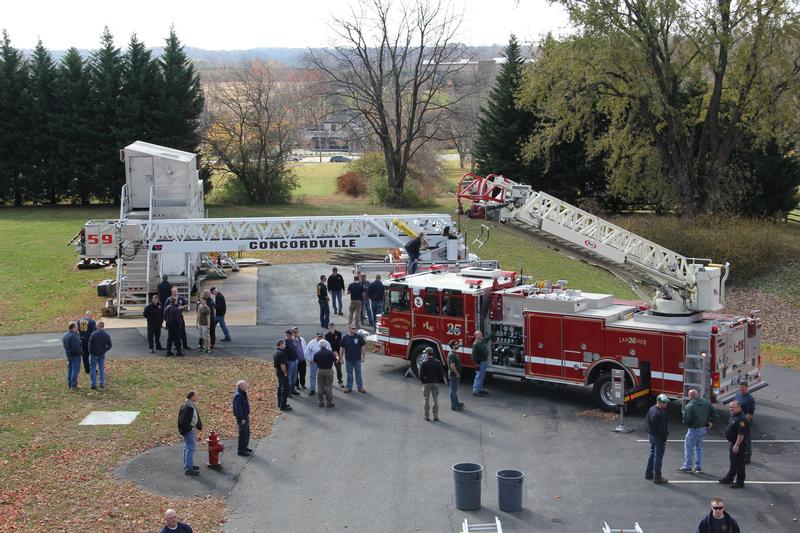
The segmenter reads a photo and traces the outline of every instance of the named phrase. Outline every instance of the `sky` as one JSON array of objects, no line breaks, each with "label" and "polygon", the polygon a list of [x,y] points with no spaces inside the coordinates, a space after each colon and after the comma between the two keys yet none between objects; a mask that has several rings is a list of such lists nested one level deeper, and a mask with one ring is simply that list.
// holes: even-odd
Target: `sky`
[{"label": "sky", "polygon": [[[118,44],[124,44],[133,32],[149,47],[161,46],[172,23],[184,45],[211,50],[236,50],[264,47],[319,47],[331,44],[333,35],[329,25],[332,17],[345,17],[355,0],[140,0],[125,3],[115,0],[0,0],[0,27],[8,31],[13,45],[18,48],[33,48],[40,37],[50,50],[61,50],[73,46],[84,49],[96,48],[104,26],[108,25]],[[568,19],[562,8],[543,0],[447,0],[456,11],[463,14],[460,30],[460,41],[469,45],[505,44],[513,32],[522,43],[536,41],[548,32],[565,33],[568,29]]]}]

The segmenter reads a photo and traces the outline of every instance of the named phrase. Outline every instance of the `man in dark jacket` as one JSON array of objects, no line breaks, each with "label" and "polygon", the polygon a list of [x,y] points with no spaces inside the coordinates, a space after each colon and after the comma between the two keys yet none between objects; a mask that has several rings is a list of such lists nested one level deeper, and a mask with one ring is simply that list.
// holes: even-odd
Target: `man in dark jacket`
[{"label": "man in dark jacket", "polygon": [[87,310],[82,318],[77,322],[80,339],[82,346],[82,356],[84,369],[87,374],[90,372],[90,356],[88,346],[88,342],[91,335],[96,330],[96,324],[93,318],[92,312]]},{"label": "man in dark jacket", "polygon": [[177,512],[173,509],[168,509],[164,514],[164,519],[165,525],[160,529],[158,533],[193,533],[191,526],[178,520]]},{"label": "man in dark jacket", "polygon": [[[328,331],[325,335],[325,339],[330,345],[332,350],[335,354],[339,354],[339,350],[342,337],[342,333],[337,330],[334,323],[328,323]],[[334,364],[335,366],[338,384],[340,387],[344,387],[342,369],[342,364],[339,358],[337,357]]]},{"label": "man in dark jacket", "polygon": [[413,274],[417,272],[421,249],[424,242],[425,236],[423,232],[420,232],[418,236],[405,245],[405,249],[409,257],[407,272]]},{"label": "man in dark jacket", "polygon": [[298,351],[296,348],[300,341],[294,339],[292,329],[287,329],[285,332],[284,348],[283,348],[287,361],[287,374],[289,381],[288,386],[289,394],[299,396],[300,392],[297,390],[298,364],[299,364]]},{"label": "man in dark jacket", "polygon": [[216,313],[216,320],[222,330],[224,337],[222,341],[230,343],[231,339],[229,331],[225,321],[225,317],[227,310],[226,300],[224,295],[215,287],[212,287],[210,292],[214,296],[214,300]]},{"label": "man in dark jacket", "polygon": [[209,331],[210,339],[210,346],[205,347],[208,349],[213,349],[216,342],[216,336],[215,332],[216,328],[216,311],[215,302],[209,289],[205,289],[202,294],[202,299],[204,300],[210,311]]},{"label": "man in dark jacket", "polygon": [[730,443],[729,452],[729,469],[726,475],[718,481],[722,484],[730,484],[731,488],[743,488],[746,476],[745,467],[745,453],[744,444],[747,433],[747,423],[746,414],[736,400],[729,402],[729,408],[731,413],[731,417],[725,431],[725,438]]},{"label": "man in dark jacket", "polygon": [[342,296],[345,287],[342,275],[338,273],[338,269],[333,266],[331,275],[327,278],[327,288],[330,293],[332,301],[334,313],[339,315],[343,315]]},{"label": "man in dark jacket", "polygon": [[666,444],[668,437],[668,415],[666,411],[669,400],[665,394],[658,395],[656,404],[650,408],[645,419],[645,424],[650,443],[650,452],[645,474],[646,479],[653,479],[656,484],[663,484],[668,483],[668,480],[662,477],[662,463]]},{"label": "man in dark jacket", "polygon": [[144,308],[143,315],[147,321],[147,339],[150,353],[154,353],[155,349],[160,350],[164,349],[160,341],[161,330],[164,317],[162,307],[158,295],[151,296],[151,303]]},{"label": "man in dark jacket", "polygon": [[747,432],[744,443],[744,453],[745,463],[748,464],[751,462],[752,449],[751,444],[751,431],[752,421],[755,409],[755,401],[753,397],[748,391],[748,384],[745,380],[739,383],[735,399],[741,408],[747,421]]},{"label": "man in dark jacket", "polygon": [[385,288],[380,275],[376,275],[375,279],[369,286],[367,293],[369,302],[368,309],[368,314],[370,325],[374,327],[376,323],[377,316],[383,313],[383,303]]},{"label": "man in dark jacket", "polygon": [[364,287],[362,282],[358,276],[356,276],[353,282],[348,285],[348,293],[350,297],[349,316],[348,323],[358,326],[360,325],[362,316],[362,310],[364,299]]},{"label": "man in dark jacket", "polygon": [[237,383],[237,389],[233,397],[233,413],[236,419],[238,431],[238,455],[243,456],[249,456],[252,451],[249,447],[250,431],[249,420],[250,408],[247,393],[247,384],[243,379]]},{"label": "man in dark jacket", "polygon": [[76,322],[70,322],[68,326],[68,331],[62,338],[62,344],[65,350],[65,354],[68,362],[67,369],[67,381],[69,390],[78,388],[78,376],[80,368],[82,351],[81,341],[78,334],[78,328]]},{"label": "man in dark jacket", "polygon": [[112,348],[112,344],[110,336],[104,328],[104,322],[100,320],[97,324],[97,328],[92,334],[89,340],[91,389],[97,389],[97,371],[99,367],[99,388],[104,390],[105,373],[104,369],[105,365],[105,354]]},{"label": "man in dark jacket", "polygon": [[288,360],[285,348],[286,341],[280,338],[277,342],[277,346],[273,356],[273,362],[278,383],[277,394],[278,406],[281,411],[290,411],[293,409],[288,405],[289,383],[289,375]]},{"label": "man in dark jacket", "polygon": [[196,404],[199,399],[198,394],[193,389],[187,393],[185,402],[180,409],[178,419],[178,429],[184,440],[183,459],[185,475],[192,476],[199,475],[199,468],[193,464],[193,455],[196,448],[197,436],[197,432],[202,430],[202,424]]},{"label": "man in dark jacket", "polygon": [[740,533],[740,529],[737,523],[725,510],[723,499],[718,498],[711,499],[711,511],[700,522],[695,533],[715,533],[719,532],[730,533]]},{"label": "man in dark jacket", "polygon": [[329,303],[330,299],[326,282],[326,276],[322,275],[320,278],[320,282],[317,284],[316,291],[317,298],[320,311],[320,327],[326,328],[330,320],[330,307]]},{"label": "man in dark jacket", "polygon": [[160,302],[165,305],[169,298],[171,297],[173,285],[168,281],[168,276],[164,275],[162,281],[157,287],[157,292]]},{"label": "man in dark jacket", "polygon": [[419,378],[423,385],[422,389],[424,398],[424,419],[430,422],[430,398],[433,397],[433,421],[439,421],[438,414],[438,384],[444,382],[444,370],[440,358],[434,352],[432,348],[428,347],[423,352],[421,356],[425,358],[421,364],[419,370]]},{"label": "man in dark jacket", "polygon": [[[181,324],[183,320],[182,312],[178,302],[170,298],[163,310],[165,323],[168,331],[167,340],[167,356],[177,355],[183,356],[182,345]],[[174,343],[176,350],[176,354],[172,354],[172,347]]]}]

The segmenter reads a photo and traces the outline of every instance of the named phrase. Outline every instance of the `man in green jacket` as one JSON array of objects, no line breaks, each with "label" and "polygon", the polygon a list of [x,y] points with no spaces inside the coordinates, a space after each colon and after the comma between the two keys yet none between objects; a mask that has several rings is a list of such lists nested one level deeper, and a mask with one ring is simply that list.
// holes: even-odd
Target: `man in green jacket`
[{"label": "man in green jacket", "polygon": [[488,361],[489,355],[488,344],[492,337],[484,337],[481,331],[477,330],[474,334],[474,342],[472,348],[472,357],[473,361],[478,367],[476,370],[473,385],[473,396],[484,396],[489,393],[483,389],[484,381],[488,366]]},{"label": "man in green jacket", "polygon": [[712,427],[713,423],[717,416],[715,409],[708,401],[700,396],[697,390],[691,389],[688,394],[690,400],[686,405],[683,412],[683,423],[688,427],[685,439],[685,457],[683,466],[678,471],[686,473],[692,472],[692,461],[694,455],[694,473],[702,473],[702,462],[703,440],[708,429]]}]

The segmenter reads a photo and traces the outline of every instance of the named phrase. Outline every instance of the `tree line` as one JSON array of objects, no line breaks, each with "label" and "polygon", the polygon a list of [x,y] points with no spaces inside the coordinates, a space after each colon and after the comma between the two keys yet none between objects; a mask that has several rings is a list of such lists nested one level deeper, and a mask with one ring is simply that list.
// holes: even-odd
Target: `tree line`
[{"label": "tree line", "polygon": [[119,149],[137,140],[149,142],[187,151],[196,151],[200,141],[199,124],[204,102],[199,78],[173,28],[169,32],[163,54],[156,59],[134,33],[124,51],[117,47],[109,30],[104,28],[99,47],[85,60],[75,47],[70,48],[58,62],[39,40],[29,59],[13,46],[7,32],[3,31],[0,47],[0,203],[11,203],[15,205],[100,202],[117,201],[125,178],[124,168],[119,159]]},{"label": "tree line", "polygon": [[570,201],[616,210],[632,205],[688,215],[711,212],[756,216],[782,215],[797,206],[800,181],[800,99],[800,17],[795,3],[776,0],[741,2],[721,0],[686,3],[661,0],[638,2],[560,0],[578,31],[563,39],[550,36],[540,44],[535,61],[527,65],[514,36],[505,51],[507,59],[482,114],[474,155],[480,173],[498,172]]}]

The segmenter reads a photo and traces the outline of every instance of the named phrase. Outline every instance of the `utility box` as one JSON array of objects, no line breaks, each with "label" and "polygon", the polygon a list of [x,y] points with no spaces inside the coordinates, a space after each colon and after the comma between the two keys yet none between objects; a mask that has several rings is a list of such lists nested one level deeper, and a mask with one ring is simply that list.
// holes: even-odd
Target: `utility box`
[{"label": "utility box", "polygon": [[195,154],[139,141],[137,141],[121,150],[121,158],[125,164],[128,209],[146,211],[152,208],[151,218],[192,218],[201,217],[203,213],[202,184],[199,179]]},{"label": "utility box", "polygon": [[115,280],[107,279],[100,282],[97,286],[97,293],[98,297],[111,297],[115,296],[117,283]]}]

